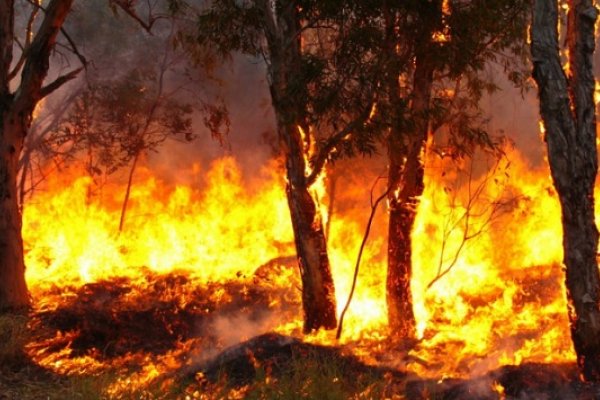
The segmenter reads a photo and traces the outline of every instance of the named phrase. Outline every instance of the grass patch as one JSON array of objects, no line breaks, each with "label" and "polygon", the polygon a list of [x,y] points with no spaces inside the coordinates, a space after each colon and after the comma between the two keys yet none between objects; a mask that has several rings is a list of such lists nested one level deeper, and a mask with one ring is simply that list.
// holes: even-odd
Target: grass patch
[{"label": "grass patch", "polygon": [[280,400],[311,399],[326,400],[371,399],[386,398],[387,381],[383,376],[377,376],[363,372],[357,373],[349,362],[341,358],[324,355],[314,352],[310,352],[302,354],[295,353],[288,364],[276,371],[269,368],[260,366],[256,370],[255,378],[250,384],[240,388],[228,388],[227,376],[223,375],[217,382],[201,389],[193,386],[188,386],[185,392],[191,399],[245,399],[254,400],[271,399]]},{"label": "grass patch", "polygon": [[0,399],[37,400],[69,400],[73,399],[98,400],[107,398],[102,396],[103,388],[109,383],[103,377],[83,376],[76,376],[66,377],[55,374],[37,365],[30,360],[25,351],[25,345],[32,340],[32,333],[28,326],[29,318],[23,314],[0,313]]},{"label": "grass patch", "polygon": [[31,337],[27,326],[28,320],[27,316],[19,314],[0,314],[0,363],[5,367],[20,367],[26,360],[26,356],[24,352],[24,347]]}]

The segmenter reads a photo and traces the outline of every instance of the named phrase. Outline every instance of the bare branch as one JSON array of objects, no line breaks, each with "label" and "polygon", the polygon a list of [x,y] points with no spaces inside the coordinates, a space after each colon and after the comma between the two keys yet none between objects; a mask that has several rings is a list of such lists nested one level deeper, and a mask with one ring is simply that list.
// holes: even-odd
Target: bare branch
[{"label": "bare branch", "polygon": [[[75,43],[65,29],[61,25],[60,31],[70,45],[70,49],[76,56],[84,67],[87,67],[88,62],[86,58],[80,53]],[[35,10],[41,10],[46,13],[46,8],[36,1],[28,0],[31,5],[33,5]],[[31,26],[28,25],[28,38],[29,40],[31,35],[30,36],[31,31],[30,30]],[[27,48],[30,42],[28,39],[27,45],[24,47]],[[30,20],[31,24],[34,21]],[[19,70],[15,69],[16,73]]]},{"label": "bare branch", "polygon": [[152,30],[153,26],[157,21],[167,17],[153,15],[152,10],[149,3],[148,4],[149,9],[147,19],[145,22],[138,14],[134,8],[135,1],[129,0],[110,0],[111,3],[116,5],[135,21],[148,33],[152,35]]},{"label": "bare branch", "polygon": [[25,42],[22,46],[16,37],[15,40],[21,49],[21,55],[13,70],[9,73],[8,80],[14,79],[23,66],[26,60],[33,35],[33,24],[36,18],[40,8],[36,3],[33,8],[27,23],[25,37]]},{"label": "bare branch", "polygon": [[339,131],[328,138],[324,145],[311,159],[311,172],[306,181],[308,187],[315,182],[334,149],[344,140],[357,128],[368,120],[372,108],[372,104],[370,104],[365,111],[362,112],[357,118],[346,125],[345,128]]},{"label": "bare branch", "polygon": [[[451,216],[458,207],[454,203],[451,207],[452,211],[445,223],[441,246],[437,271],[436,275],[427,286],[428,290],[437,282],[451,271],[456,265],[462,252],[466,248],[467,243],[486,232],[489,225],[499,217],[506,210],[508,206],[519,200],[519,197],[513,197],[506,199],[502,199],[503,190],[497,198],[490,201],[484,205],[480,212],[476,212],[476,206],[486,200],[482,199],[486,189],[494,176],[498,168],[498,163],[473,189],[473,173],[474,163],[471,159],[467,176],[467,198],[463,213],[453,221]],[[452,233],[461,228],[462,226],[462,234],[458,245],[448,264],[444,266],[446,259],[446,253],[448,241]],[[473,218],[483,218],[483,220],[477,224],[473,223]],[[457,190],[455,187],[453,204],[456,200]]]},{"label": "bare branch", "polygon": [[66,39],[71,47],[71,50],[79,60],[84,68],[87,68],[88,62],[86,58],[80,53],[76,45],[70,36],[63,27],[62,29],[61,27],[61,32],[62,34]]},{"label": "bare branch", "polygon": [[40,98],[43,98],[50,94],[59,88],[64,84],[73,79],[85,68],[81,67],[66,74],[59,77],[49,84],[45,86],[40,89]]}]

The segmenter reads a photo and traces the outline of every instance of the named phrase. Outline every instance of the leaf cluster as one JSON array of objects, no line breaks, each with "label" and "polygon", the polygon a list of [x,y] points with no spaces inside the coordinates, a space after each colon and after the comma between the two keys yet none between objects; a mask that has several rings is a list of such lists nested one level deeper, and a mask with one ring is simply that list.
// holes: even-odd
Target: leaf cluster
[{"label": "leaf cluster", "polygon": [[[493,148],[498,142],[485,129],[486,120],[477,104],[484,94],[499,90],[494,78],[484,73],[490,64],[498,64],[512,82],[523,87],[528,76],[526,35],[530,3],[525,0],[502,0],[491,2],[483,0],[443,0],[390,2],[386,0],[279,0],[272,2],[261,0],[221,0],[209,2],[198,13],[195,36],[187,41],[222,58],[228,58],[234,52],[263,57],[268,65],[278,56],[268,44],[271,27],[265,7],[273,7],[271,11],[275,16],[294,6],[302,40],[302,55],[287,80],[283,99],[273,99],[284,109],[304,109],[306,123],[316,136],[319,150],[314,158],[325,157],[331,160],[341,156],[372,153],[393,127],[407,135],[412,135],[416,117],[411,107],[414,89],[413,77],[416,57],[426,58],[433,67],[436,87],[429,117],[436,127],[446,126],[452,137],[447,143],[456,146],[456,156],[468,154],[474,146]],[[453,89],[451,95],[438,95],[449,88]],[[282,43],[282,51],[292,43]],[[269,76],[271,83],[277,77]]]},{"label": "leaf cluster", "polygon": [[491,2],[480,0],[455,0],[446,2],[436,1],[425,2],[415,1],[400,2],[387,10],[393,17],[386,20],[388,34],[386,38],[396,47],[381,48],[381,52],[391,58],[384,78],[391,82],[401,76],[399,85],[381,85],[388,90],[387,96],[381,97],[380,124],[385,128],[396,127],[406,135],[412,134],[416,118],[423,118],[414,112],[410,106],[415,92],[415,83],[412,79],[415,72],[415,58],[433,67],[433,87],[430,107],[425,117],[431,121],[431,130],[435,132],[442,127],[445,131],[444,154],[459,157],[472,154],[476,147],[496,151],[501,141],[485,129],[488,121],[479,105],[481,98],[500,89],[496,75],[489,73],[489,69],[500,69],[512,83],[523,89],[528,76],[528,50],[526,37],[530,3],[522,0],[502,0]]},{"label": "leaf cluster", "polygon": [[81,153],[87,154],[89,172],[93,174],[111,173],[126,165],[135,157],[146,151],[155,151],[167,138],[175,138],[189,141],[194,139],[192,128],[192,106],[160,94],[157,85],[157,76],[153,71],[137,68],[117,80],[105,81],[91,85],[78,97],[69,113],[57,126],[46,141],[46,146],[67,152],[73,155]]}]

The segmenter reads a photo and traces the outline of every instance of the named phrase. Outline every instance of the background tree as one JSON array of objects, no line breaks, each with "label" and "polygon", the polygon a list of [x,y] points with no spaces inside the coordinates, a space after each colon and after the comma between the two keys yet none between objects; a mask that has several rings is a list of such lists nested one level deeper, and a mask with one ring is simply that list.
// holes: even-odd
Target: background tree
[{"label": "background tree", "polygon": [[[26,195],[32,195],[35,189],[44,182],[48,175],[57,171],[68,162],[77,158],[68,146],[55,146],[55,141],[49,139],[50,133],[55,132],[59,124],[71,110],[75,102],[89,86],[116,80],[124,75],[135,66],[142,64],[148,67],[161,60],[162,53],[155,49],[157,43],[162,47],[163,31],[156,32],[154,38],[141,30],[135,21],[128,17],[120,18],[107,6],[107,2],[97,2],[75,3],[72,12],[77,14],[77,18],[69,18],[65,21],[64,30],[68,31],[71,38],[77,38],[78,47],[85,49],[85,62],[87,66],[85,74],[81,74],[81,79],[76,79],[63,86],[37,108],[31,127],[25,140],[19,163],[18,189],[21,197],[20,202],[22,208]],[[77,62],[76,55],[66,53],[62,47],[57,50],[57,57],[67,63]],[[16,20],[30,20],[29,15],[23,15]],[[23,1],[24,4],[34,4],[34,2]],[[115,59],[122,60],[127,62],[115,62]]]},{"label": "background tree", "polygon": [[193,38],[194,44],[226,57],[235,51],[262,57],[266,64],[272,103],[275,113],[279,144],[285,163],[287,182],[287,194],[303,288],[304,330],[308,332],[321,328],[336,328],[336,304],[322,219],[313,188],[327,162],[337,154],[372,151],[374,142],[369,120],[375,102],[376,66],[366,52],[372,45],[365,43],[361,34],[370,28],[370,21],[360,18],[349,10],[344,1],[275,1],[257,0],[243,3],[227,0],[212,3],[209,8],[200,12],[197,36]]},{"label": "background tree", "polygon": [[[85,78],[63,90],[61,98],[46,103],[34,122],[33,131],[28,137],[21,159],[20,191],[23,197],[44,181],[46,176],[72,163],[81,163],[97,186],[101,186],[117,171],[127,168],[128,172],[118,230],[124,230],[126,212],[136,169],[142,157],[155,151],[166,140],[190,141],[195,138],[193,120],[201,115],[212,135],[223,141],[228,129],[228,116],[217,97],[207,95],[206,87],[215,84],[197,69],[193,71],[185,55],[173,47],[173,35],[183,21],[168,13],[165,3],[113,3],[113,13],[105,3],[89,5],[77,10],[80,18],[67,26],[85,46],[90,68],[86,71]],[[90,18],[101,27],[93,31],[83,22]],[[126,16],[122,18],[114,14],[126,6]],[[114,57],[126,61],[126,67],[121,63],[115,67]],[[146,22],[137,15],[145,15],[150,22]],[[91,186],[88,194],[92,196],[94,192]],[[108,49],[105,44],[112,41]]]},{"label": "background tree", "polygon": [[411,236],[420,197],[424,190],[424,155],[428,140],[433,139],[433,147],[444,148],[439,154],[458,158],[468,156],[476,146],[493,150],[498,144],[483,127],[485,119],[479,107],[479,101],[485,92],[494,91],[497,87],[492,79],[486,79],[482,72],[491,63],[499,64],[515,83],[520,83],[525,75],[518,70],[524,60],[527,13],[527,1],[508,0],[491,3],[480,1],[459,2],[437,0],[433,1],[382,2],[383,23],[382,58],[387,59],[381,86],[386,95],[380,97],[378,108],[379,125],[386,130],[389,162],[388,179],[389,207],[387,297],[389,323],[393,334],[402,337],[412,337],[416,333],[410,286],[412,266]]},{"label": "background tree", "polygon": [[128,178],[119,225],[119,231],[123,230],[127,205],[135,171],[141,156],[146,152],[155,151],[168,137],[190,141],[195,137],[192,131],[192,106],[166,95],[164,88],[164,76],[165,70],[161,68],[158,73],[150,68],[135,69],[116,81],[100,82],[91,86],[79,96],[68,115],[48,137],[45,144],[55,149],[67,146],[65,151],[73,155],[84,154],[87,159],[86,168],[91,176],[110,174],[124,167],[129,166]]},{"label": "background tree", "polygon": [[[23,246],[21,230],[22,218],[19,210],[17,186],[18,161],[30,126],[34,110],[39,101],[76,76],[82,68],[77,68],[44,85],[50,64],[50,59],[63,24],[71,8],[72,0],[51,0],[45,9],[39,12],[37,3],[32,3],[30,23],[26,24],[23,32],[15,32],[15,11],[16,5],[14,0],[1,0],[0,5],[0,309],[19,308],[27,306],[29,301],[24,274]],[[34,23],[39,13],[41,21],[38,25]],[[20,81],[13,83],[19,75]],[[34,26],[38,27],[34,35]]]},{"label": "background tree", "polygon": [[568,11],[566,41],[569,67],[563,70],[559,51],[558,14],[558,0],[535,0],[533,10],[533,23],[531,29],[531,50],[533,61],[533,75],[539,89],[540,112],[544,125],[551,174],[560,200],[562,214],[564,261],[566,269],[566,283],[569,306],[568,310],[571,327],[571,333],[579,365],[586,380],[600,381],[600,280],[597,261],[598,231],[595,222],[594,187],[597,171],[596,126],[594,95],[595,83],[592,58],[595,47],[595,24],[598,12],[591,0],[568,0]]}]

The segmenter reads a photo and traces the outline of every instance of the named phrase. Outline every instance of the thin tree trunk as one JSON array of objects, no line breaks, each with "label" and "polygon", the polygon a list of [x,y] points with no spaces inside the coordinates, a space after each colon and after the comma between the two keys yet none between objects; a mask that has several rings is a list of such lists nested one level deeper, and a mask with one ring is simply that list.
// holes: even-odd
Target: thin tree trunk
[{"label": "thin tree trunk", "polygon": [[393,334],[399,337],[415,337],[415,322],[411,290],[412,264],[412,242],[411,237],[420,197],[424,190],[424,166],[422,158],[428,134],[429,121],[428,112],[433,76],[433,68],[424,57],[417,57],[414,76],[411,113],[414,120],[413,132],[400,132],[397,128],[391,133],[388,147],[390,164],[389,168],[388,183],[392,189],[389,192],[388,265],[386,287],[389,326]]},{"label": "thin tree trunk", "polygon": [[123,230],[125,218],[126,213],[132,185],[134,173],[136,168],[140,153],[138,151],[135,155],[130,169],[126,191],[122,206],[119,225],[119,232],[120,234]]},{"label": "thin tree trunk", "polygon": [[2,150],[0,154],[0,254],[1,258],[0,277],[0,310],[13,309],[24,309],[30,302],[25,280],[25,270],[23,254],[23,243],[21,231],[22,219],[18,204],[17,177],[17,166],[19,154],[22,147],[23,130],[9,113],[1,111],[1,120],[0,145]]},{"label": "thin tree trunk", "polygon": [[[302,283],[302,293],[304,317],[304,332],[308,333],[321,328],[333,329],[337,326],[336,315],[336,307],[334,287],[328,257],[325,237],[319,211],[312,196],[306,187],[287,184],[287,190],[288,204],[289,204]],[[288,171],[288,178],[292,172]]]},{"label": "thin tree trunk", "polygon": [[595,84],[591,59],[595,48],[594,26],[598,13],[591,0],[570,0],[569,7],[567,41],[569,47],[570,77],[566,76],[560,61],[557,26],[558,22],[558,2],[554,0],[535,0],[531,33],[531,48],[534,67],[533,75],[538,85],[541,115],[545,126],[550,169],[559,198],[562,212],[564,258],[569,316],[572,336],[579,366],[585,380],[600,381],[600,279],[597,261],[598,232],[594,219],[594,185],[597,172],[596,132],[595,108],[593,96]]},{"label": "thin tree trunk", "polygon": [[388,261],[386,285],[386,296],[389,326],[393,335],[400,337],[414,337],[416,324],[413,309],[411,286],[412,267],[411,246],[411,234],[415,217],[417,198],[413,196],[402,202],[397,191],[402,188],[417,194],[421,189],[415,185],[409,188],[402,184],[404,178],[405,164],[403,156],[404,151],[399,149],[400,146],[390,143],[389,148],[389,157],[390,161],[388,175],[388,183],[397,190],[390,190],[389,198],[388,255]]},{"label": "thin tree trunk", "polygon": [[[301,29],[296,1],[281,2],[280,7],[273,8],[270,1],[262,0],[258,2],[264,16],[264,28],[269,50],[269,64],[270,90],[277,121],[278,135],[285,161],[287,180],[287,196],[295,239],[299,267],[301,275],[304,318],[304,332],[310,332],[321,328],[334,329],[337,323],[335,293],[327,251],[326,240],[319,208],[310,191],[310,186],[307,179],[305,158],[310,134],[306,121],[306,94],[297,81],[302,63]],[[288,89],[293,81],[296,85],[293,90]],[[301,129],[307,134],[302,134]]]},{"label": "thin tree trunk", "polygon": [[279,132],[285,159],[287,182],[286,191],[294,235],[299,267],[301,275],[304,318],[304,332],[308,333],[322,328],[327,329],[334,329],[337,325],[335,291],[327,251],[327,245],[320,211],[307,183],[304,139],[300,131],[301,124],[287,124],[284,116],[291,115],[277,107],[275,109],[278,116]]}]

